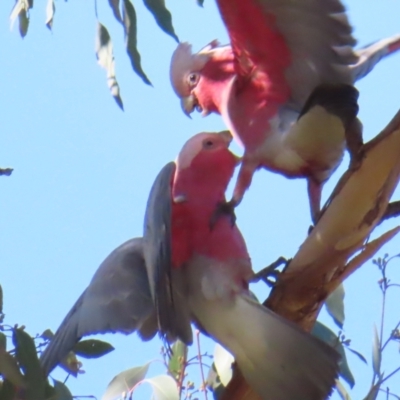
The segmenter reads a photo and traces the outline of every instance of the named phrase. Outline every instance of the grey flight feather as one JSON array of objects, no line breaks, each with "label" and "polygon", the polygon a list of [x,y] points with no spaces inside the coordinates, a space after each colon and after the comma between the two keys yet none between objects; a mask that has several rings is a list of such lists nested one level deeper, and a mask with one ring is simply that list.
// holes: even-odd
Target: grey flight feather
[{"label": "grey flight feather", "polygon": [[158,332],[154,317],[154,308],[151,297],[143,255],[143,238],[135,238],[126,242],[113,251],[103,262],[99,267],[88,286],[64,319],[52,340],[43,353],[40,360],[45,374],[49,374],[83,336],[99,333],[112,333],[119,332],[128,334],[143,327],[144,331],[142,338],[149,340]]},{"label": "grey flight feather", "polygon": [[144,223],[144,253],[151,291],[156,309],[160,334],[169,342],[178,338],[186,344],[192,344],[192,334],[189,311],[185,301],[185,285],[180,270],[173,271],[171,263],[172,253],[171,234],[172,200],[172,182],[176,167],[175,162],[170,162],[159,173],[151,189],[147,204]]},{"label": "grey flight feather", "polygon": [[205,277],[214,275],[215,264],[200,256],[188,265],[186,278],[189,286],[188,302],[195,317],[210,336],[232,353],[245,379],[263,400],[325,400],[331,391],[338,375],[340,355],[335,349],[301,329],[293,323],[278,315],[244,293],[225,297],[208,297],[200,287],[199,282],[205,283]]}]

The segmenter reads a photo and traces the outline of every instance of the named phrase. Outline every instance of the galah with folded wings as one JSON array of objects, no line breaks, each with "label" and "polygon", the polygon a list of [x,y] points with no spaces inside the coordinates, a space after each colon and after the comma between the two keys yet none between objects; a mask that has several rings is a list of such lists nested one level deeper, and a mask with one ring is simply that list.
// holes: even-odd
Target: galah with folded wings
[{"label": "galah with folded wings", "polygon": [[347,142],[351,155],[357,155],[362,143],[361,125],[356,118],[358,110],[357,102],[358,92],[351,85],[369,73],[381,59],[397,51],[400,47],[400,35],[381,40],[366,47],[355,50],[355,40],[343,6],[339,0],[215,0],[230,38],[230,46],[221,46],[215,40],[196,54],[192,54],[191,44],[180,43],[172,56],[170,74],[172,86],[179,98],[184,112],[189,115],[196,109],[205,116],[212,112],[221,114],[228,128],[244,147],[244,157],[230,205],[234,206],[239,203],[250,184],[255,170],[265,168],[291,178],[303,177],[307,179],[311,213],[314,223],[318,219],[322,187],[341,162]]},{"label": "galah with folded wings", "polygon": [[192,343],[192,322],[233,354],[245,378],[263,400],[323,400],[328,396],[337,376],[339,354],[332,348],[261,305],[250,295],[248,284],[254,275],[245,242],[237,226],[232,226],[229,216],[220,216],[211,231],[209,222],[217,204],[225,199],[224,194],[239,159],[227,149],[233,137],[227,131],[219,133],[200,133],[187,140],[176,161],[166,165],[156,178],[149,197],[144,224],[144,237],[130,240],[112,252],[99,268],[90,284],[66,317],[42,356],[41,363],[47,375],[83,336],[94,333],[117,332],[129,333],[136,330],[144,340],[152,338],[157,330],[164,340],[170,342],[179,339],[188,344]]}]

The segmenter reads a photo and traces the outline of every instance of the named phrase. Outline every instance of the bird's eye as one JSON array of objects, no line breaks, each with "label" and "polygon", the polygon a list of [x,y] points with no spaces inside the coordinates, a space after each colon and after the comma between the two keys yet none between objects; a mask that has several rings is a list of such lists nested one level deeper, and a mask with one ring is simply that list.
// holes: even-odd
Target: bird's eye
[{"label": "bird's eye", "polygon": [[188,81],[190,85],[196,85],[199,79],[199,74],[197,73],[190,73],[188,77]]},{"label": "bird's eye", "polygon": [[207,139],[203,141],[203,148],[208,149],[212,148],[214,145],[214,141],[210,139]]}]

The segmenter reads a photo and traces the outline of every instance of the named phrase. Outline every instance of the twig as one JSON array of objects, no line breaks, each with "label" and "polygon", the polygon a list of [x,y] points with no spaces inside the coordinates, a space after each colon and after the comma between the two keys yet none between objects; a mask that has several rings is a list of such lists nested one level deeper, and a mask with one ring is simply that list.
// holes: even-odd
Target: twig
[{"label": "twig", "polygon": [[380,383],[382,384],[383,383],[389,379],[398,372],[400,371],[400,367],[397,368],[384,378],[382,379]]},{"label": "twig", "polygon": [[197,344],[198,356],[200,367],[201,376],[202,380],[202,383],[204,391],[205,400],[208,400],[207,393],[206,383],[204,375],[202,359],[201,351],[200,346],[200,341],[199,337],[200,335],[200,331],[198,330],[196,330],[196,336]]},{"label": "twig", "polygon": [[[392,339],[392,335],[390,335],[388,339],[386,341],[382,347],[382,352],[386,346],[390,341]],[[398,329],[400,325],[400,320],[395,327],[392,332],[397,330]]]}]

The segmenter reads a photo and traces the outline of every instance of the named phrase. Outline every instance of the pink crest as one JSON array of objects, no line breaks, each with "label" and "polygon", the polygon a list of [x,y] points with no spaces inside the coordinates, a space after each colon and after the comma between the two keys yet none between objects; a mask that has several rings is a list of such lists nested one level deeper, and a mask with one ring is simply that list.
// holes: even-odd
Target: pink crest
[{"label": "pink crest", "polygon": [[172,55],[170,67],[170,79],[173,88],[178,97],[187,97],[190,93],[190,89],[186,81],[187,76],[192,72],[200,72],[209,59],[210,57],[209,51],[217,45],[217,41],[213,41],[199,52],[195,54],[192,53],[192,45],[186,42],[180,43]]}]

